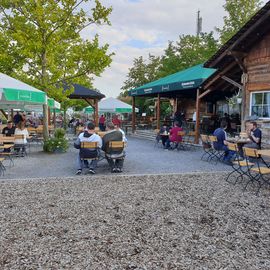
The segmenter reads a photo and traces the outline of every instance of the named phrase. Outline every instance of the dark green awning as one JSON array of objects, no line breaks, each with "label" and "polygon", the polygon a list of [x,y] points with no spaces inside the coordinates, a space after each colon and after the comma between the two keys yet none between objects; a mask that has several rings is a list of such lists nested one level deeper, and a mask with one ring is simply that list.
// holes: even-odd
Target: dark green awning
[{"label": "dark green awning", "polygon": [[206,79],[212,75],[216,70],[209,68],[204,68],[202,63],[187,69],[165,77],[155,81],[146,84],[135,89],[129,90],[129,96],[140,96],[152,94],[157,93],[163,93],[182,90],[198,88],[202,83]]}]

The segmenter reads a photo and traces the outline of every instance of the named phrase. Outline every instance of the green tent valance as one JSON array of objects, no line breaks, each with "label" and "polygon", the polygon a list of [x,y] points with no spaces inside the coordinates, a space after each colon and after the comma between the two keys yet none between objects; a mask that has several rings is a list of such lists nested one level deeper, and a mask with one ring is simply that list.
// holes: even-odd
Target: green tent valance
[{"label": "green tent valance", "polygon": [[146,84],[135,89],[129,90],[129,96],[140,96],[158,93],[162,93],[181,90],[198,88],[202,83],[206,79],[212,75],[216,70],[208,68],[204,68],[202,64],[200,64],[187,69],[165,77],[155,81]]}]

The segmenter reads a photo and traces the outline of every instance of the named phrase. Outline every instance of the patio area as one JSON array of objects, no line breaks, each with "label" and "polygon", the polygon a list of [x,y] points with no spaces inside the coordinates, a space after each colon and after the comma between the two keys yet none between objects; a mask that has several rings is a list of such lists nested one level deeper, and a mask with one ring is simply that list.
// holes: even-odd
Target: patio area
[{"label": "patio area", "polygon": [[[225,171],[230,170],[230,167],[220,163],[216,164],[199,160],[203,152],[200,146],[193,150],[184,151],[182,150],[167,151],[159,147],[154,147],[154,143],[155,142],[128,137],[128,146],[126,150],[126,156],[122,174],[126,175],[143,174],[159,174],[197,172],[202,172]],[[49,154],[42,152],[41,146],[32,145],[30,154],[23,158],[14,158],[15,166],[7,169],[4,176],[0,177],[0,181],[3,179],[20,179],[58,177],[71,177],[75,175],[76,170],[75,161],[79,151],[73,147],[73,143],[71,142],[70,147],[67,153],[57,154]],[[103,160],[98,164],[97,175],[112,175],[106,160]],[[87,169],[83,172],[87,174]],[[94,176],[89,175],[89,179]]]}]

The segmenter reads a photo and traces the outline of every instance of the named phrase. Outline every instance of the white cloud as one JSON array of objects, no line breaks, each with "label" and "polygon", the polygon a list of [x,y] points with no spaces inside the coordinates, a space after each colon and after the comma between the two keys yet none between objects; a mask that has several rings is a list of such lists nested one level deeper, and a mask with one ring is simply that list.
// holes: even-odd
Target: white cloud
[{"label": "white cloud", "polygon": [[203,20],[203,32],[213,31],[215,26],[221,26],[223,21],[224,11],[222,6],[226,0],[202,0],[198,1],[184,0],[143,0],[139,1],[117,0],[101,0],[102,4],[106,6],[113,6],[113,11],[110,17],[112,26],[91,27],[83,32],[83,37],[93,37],[95,33],[99,34],[101,44],[110,43],[110,50],[116,52],[111,65],[100,77],[95,80],[95,87],[107,96],[111,96],[116,97],[119,93],[128,72],[128,68],[132,67],[133,59],[142,56],[147,57],[149,53],[156,55],[161,55],[166,47],[168,40],[176,41],[181,34],[195,34],[196,30],[196,14],[199,9]]}]

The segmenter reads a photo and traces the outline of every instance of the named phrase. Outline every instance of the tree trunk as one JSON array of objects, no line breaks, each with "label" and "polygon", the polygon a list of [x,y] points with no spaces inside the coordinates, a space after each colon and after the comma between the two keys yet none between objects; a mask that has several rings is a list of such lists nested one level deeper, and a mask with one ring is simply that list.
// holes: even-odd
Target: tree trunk
[{"label": "tree trunk", "polygon": [[47,104],[43,104],[43,133],[44,141],[48,139],[49,137],[48,122],[48,106]]}]

